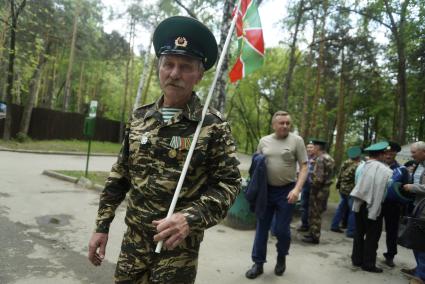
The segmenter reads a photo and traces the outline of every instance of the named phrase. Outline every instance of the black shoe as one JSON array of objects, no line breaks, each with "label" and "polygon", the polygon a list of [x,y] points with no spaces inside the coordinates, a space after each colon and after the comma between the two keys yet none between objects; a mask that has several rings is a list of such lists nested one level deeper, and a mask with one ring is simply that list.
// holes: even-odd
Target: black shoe
[{"label": "black shoe", "polygon": [[278,257],[276,265],[274,271],[275,275],[280,276],[282,276],[286,269],[286,256],[282,257]]},{"label": "black shoe", "polygon": [[393,261],[393,258],[385,258],[385,264],[390,267],[395,267],[395,265]]},{"label": "black shoe", "polygon": [[400,272],[407,276],[409,277],[413,277],[415,275],[416,267],[411,269],[403,268],[399,271],[402,271]]},{"label": "black shoe", "polygon": [[376,273],[382,273],[383,271],[384,270],[375,266],[371,267],[362,267],[362,270],[369,272]]},{"label": "black shoe", "polygon": [[297,231],[300,232],[308,232],[309,230],[309,228],[305,226],[301,226],[297,228]]},{"label": "black shoe", "polygon": [[320,240],[319,242],[319,239],[315,238],[312,236],[307,236],[303,238],[302,241],[306,243],[317,244],[319,244]]},{"label": "black shoe", "polygon": [[260,275],[263,274],[263,264],[256,263],[246,272],[245,276],[250,279],[254,279]]},{"label": "black shoe", "polygon": [[344,233],[344,231],[339,228],[331,228],[330,230],[333,232],[340,233]]}]

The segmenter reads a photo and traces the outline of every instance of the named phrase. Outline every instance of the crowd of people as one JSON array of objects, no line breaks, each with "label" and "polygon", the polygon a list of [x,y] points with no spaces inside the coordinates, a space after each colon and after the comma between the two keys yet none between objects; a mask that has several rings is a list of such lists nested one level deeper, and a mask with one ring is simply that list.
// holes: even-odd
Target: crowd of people
[{"label": "crowd of people", "polygon": [[[289,225],[293,216],[294,197],[300,194],[301,222],[297,230],[306,233],[301,241],[316,245],[320,244],[321,216],[326,209],[331,184],[336,173],[334,161],[326,151],[326,141],[311,138],[305,146],[301,142],[302,138],[290,132],[291,120],[289,113],[280,111],[275,113],[272,120],[273,133],[262,138],[259,143],[255,159],[262,159],[261,173],[257,163],[252,163],[250,170],[251,179],[247,187],[245,195],[257,217],[256,233],[252,253],[253,266],[245,273],[247,278],[254,279],[263,273],[263,266],[266,261],[266,249],[269,228],[277,239],[277,255],[275,274],[281,276],[286,268],[286,257],[289,251],[291,236]],[[411,147],[412,160],[402,165],[397,162],[396,155],[401,149],[399,144],[389,141],[381,141],[363,149],[359,146],[350,147],[347,151],[348,159],[343,162],[336,176],[336,187],[340,196],[340,201],[331,222],[330,231],[337,233],[344,233],[353,240],[351,257],[352,265],[368,272],[380,273],[384,270],[376,265],[378,243],[385,225],[387,251],[383,254],[386,266],[395,267],[394,258],[397,253],[397,241],[400,221],[403,216],[411,215],[413,209],[425,196],[425,143],[421,141],[413,143]],[[413,250],[417,265],[414,269],[402,268],[401,272],[408,276],[412,284],[423,284],[425,280],[425,251]],[[425,214],[425,210],[421,207],[417,214]],[[295,171],[297,164],[300,170],[298,177]],[[262,178],[266,182],[258,183]],[[262,203],[257,202],[260,196]]]}]

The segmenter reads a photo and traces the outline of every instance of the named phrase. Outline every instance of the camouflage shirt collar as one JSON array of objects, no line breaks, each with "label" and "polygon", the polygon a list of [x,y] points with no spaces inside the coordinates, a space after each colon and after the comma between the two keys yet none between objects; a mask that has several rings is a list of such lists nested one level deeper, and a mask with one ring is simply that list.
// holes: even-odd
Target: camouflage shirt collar
[{"label": "camouflage shirt collar", "polygon": [[[194,91],[189,101],[185,106],[182,113],[183,116],[190,120],[196,121],[200,121],[202,116],[202,111],[203,105],[202,105],[200,100]],[[146,119],[150,117],[154,117],[159,120],[161,120],[163,115],[159,112],[163,104],[164,99],[164,95],[162,95],[152,106],[146,113],[145,118]]]}]

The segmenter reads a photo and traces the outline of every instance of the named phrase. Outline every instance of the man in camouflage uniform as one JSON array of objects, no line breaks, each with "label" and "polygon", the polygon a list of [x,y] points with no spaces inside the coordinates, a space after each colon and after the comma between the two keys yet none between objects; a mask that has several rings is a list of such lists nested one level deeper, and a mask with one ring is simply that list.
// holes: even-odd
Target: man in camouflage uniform
[{"label": "man in camouflage uniform", "polygon": [[331,226],[331,231],[339,233],[343,233],[343,230],[341,230],[339,225],[344,216],[347,211],[349,212],[349,217],[347,229],[347,233],[353,234],[354,226],[354,214],[349,207],[349,196],[351,192],[355,185],[355,173],[358,166],[360,162],[361,153],[361,149],[359,146],[355,146],[348,149],[347,154],[349,159],[344,162],[341,167],[337,180],[336,187],[339,191],[340,195],[340,202],[335,213]]},{"label": "man in camouflage uniform", "polygon": [[[169,18],[160,23],[154,34],[154,45],[156,54],[159,58],[158,67],[159,80],[163,95],[156,103],[140,107],[135,110],[127,126],[122,148],[117,162],[113,166],[100,199],[95,231],[89,243],[89,260],[96,266],[101,264],[104,258],[109,229],[116,209],[128,193],[128,203],[125,221],[128,227],[123,239],[115,274],[115,283],[194,283],[196,275],[198,253],[204,230],[216,224],[224,218],[240,189],[240,176],[235,146],[228,123],[223,120],[218,112],[210,108],[205,117],[198,141],[186,175],[174,213],[170,218],[165,218],[169,207],[196,128],[202,116],[202,106],[200,100],[193,91],[193,87],[202,79],[203,72],[214,65],[217,55],[217,46],[214,36],[203,24],[191,18],[177,16]],[[163,240],[165,249],[158,254],[154,253],[156,243]]]},{"label": "man in camouflage uniform", "polygon": [[311,139],[310,143],[314,143],[314,156],[315,154],[314,168],[311,177],[311,182],[309,206],[309,222],[310,226],[309,230],[309,234],[302,239],[303,242],[315,244],[319,244],[320,240],[321,220],[321,215],[324,209],[323,205],[326,201],[329,195],[329,189],[332,182],[332,178],[334,166],[334,161],[330,155],[326,153],[325,146],[326,148],[326,142],[318,139]]}]

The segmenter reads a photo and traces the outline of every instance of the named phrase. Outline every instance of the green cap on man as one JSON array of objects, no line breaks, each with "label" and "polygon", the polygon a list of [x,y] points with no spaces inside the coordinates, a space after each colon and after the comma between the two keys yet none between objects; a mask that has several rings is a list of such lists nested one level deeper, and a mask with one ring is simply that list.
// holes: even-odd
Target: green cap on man
[{"label": "green cap on man", "polygon": [[327,142],[323,140],[315,138],[310,138],[309,141],[308,145],[309,144],[317,145],[326,146]]},{"label": "green cap on man", "polygon": [[155,51],[157,57],[167,54],[171,54],[188,56],[199,59],[203,63],[205,70],[210,69],[215,63],[217,59],[218,51],[217,43],[215,38],[211,31],[203,24],[194,18],[179,16],[173,16],[162,21],[157,27],[153,36],[153,43]]},{"label": "green cap on man", "polygon": [[350,159],[355,159],[361,156],[362,152],[361,147],[359,146],[352,146],[354,147],[350,147],[347,151],[347,154]]},{"label": "green cap on man", "polygon": [[364,149],[364,151],[371,152],[379,152],[384,151],[392,149],[387,141],[383,141],[381,142],[380,142],[373,144],[368,147]]}]

